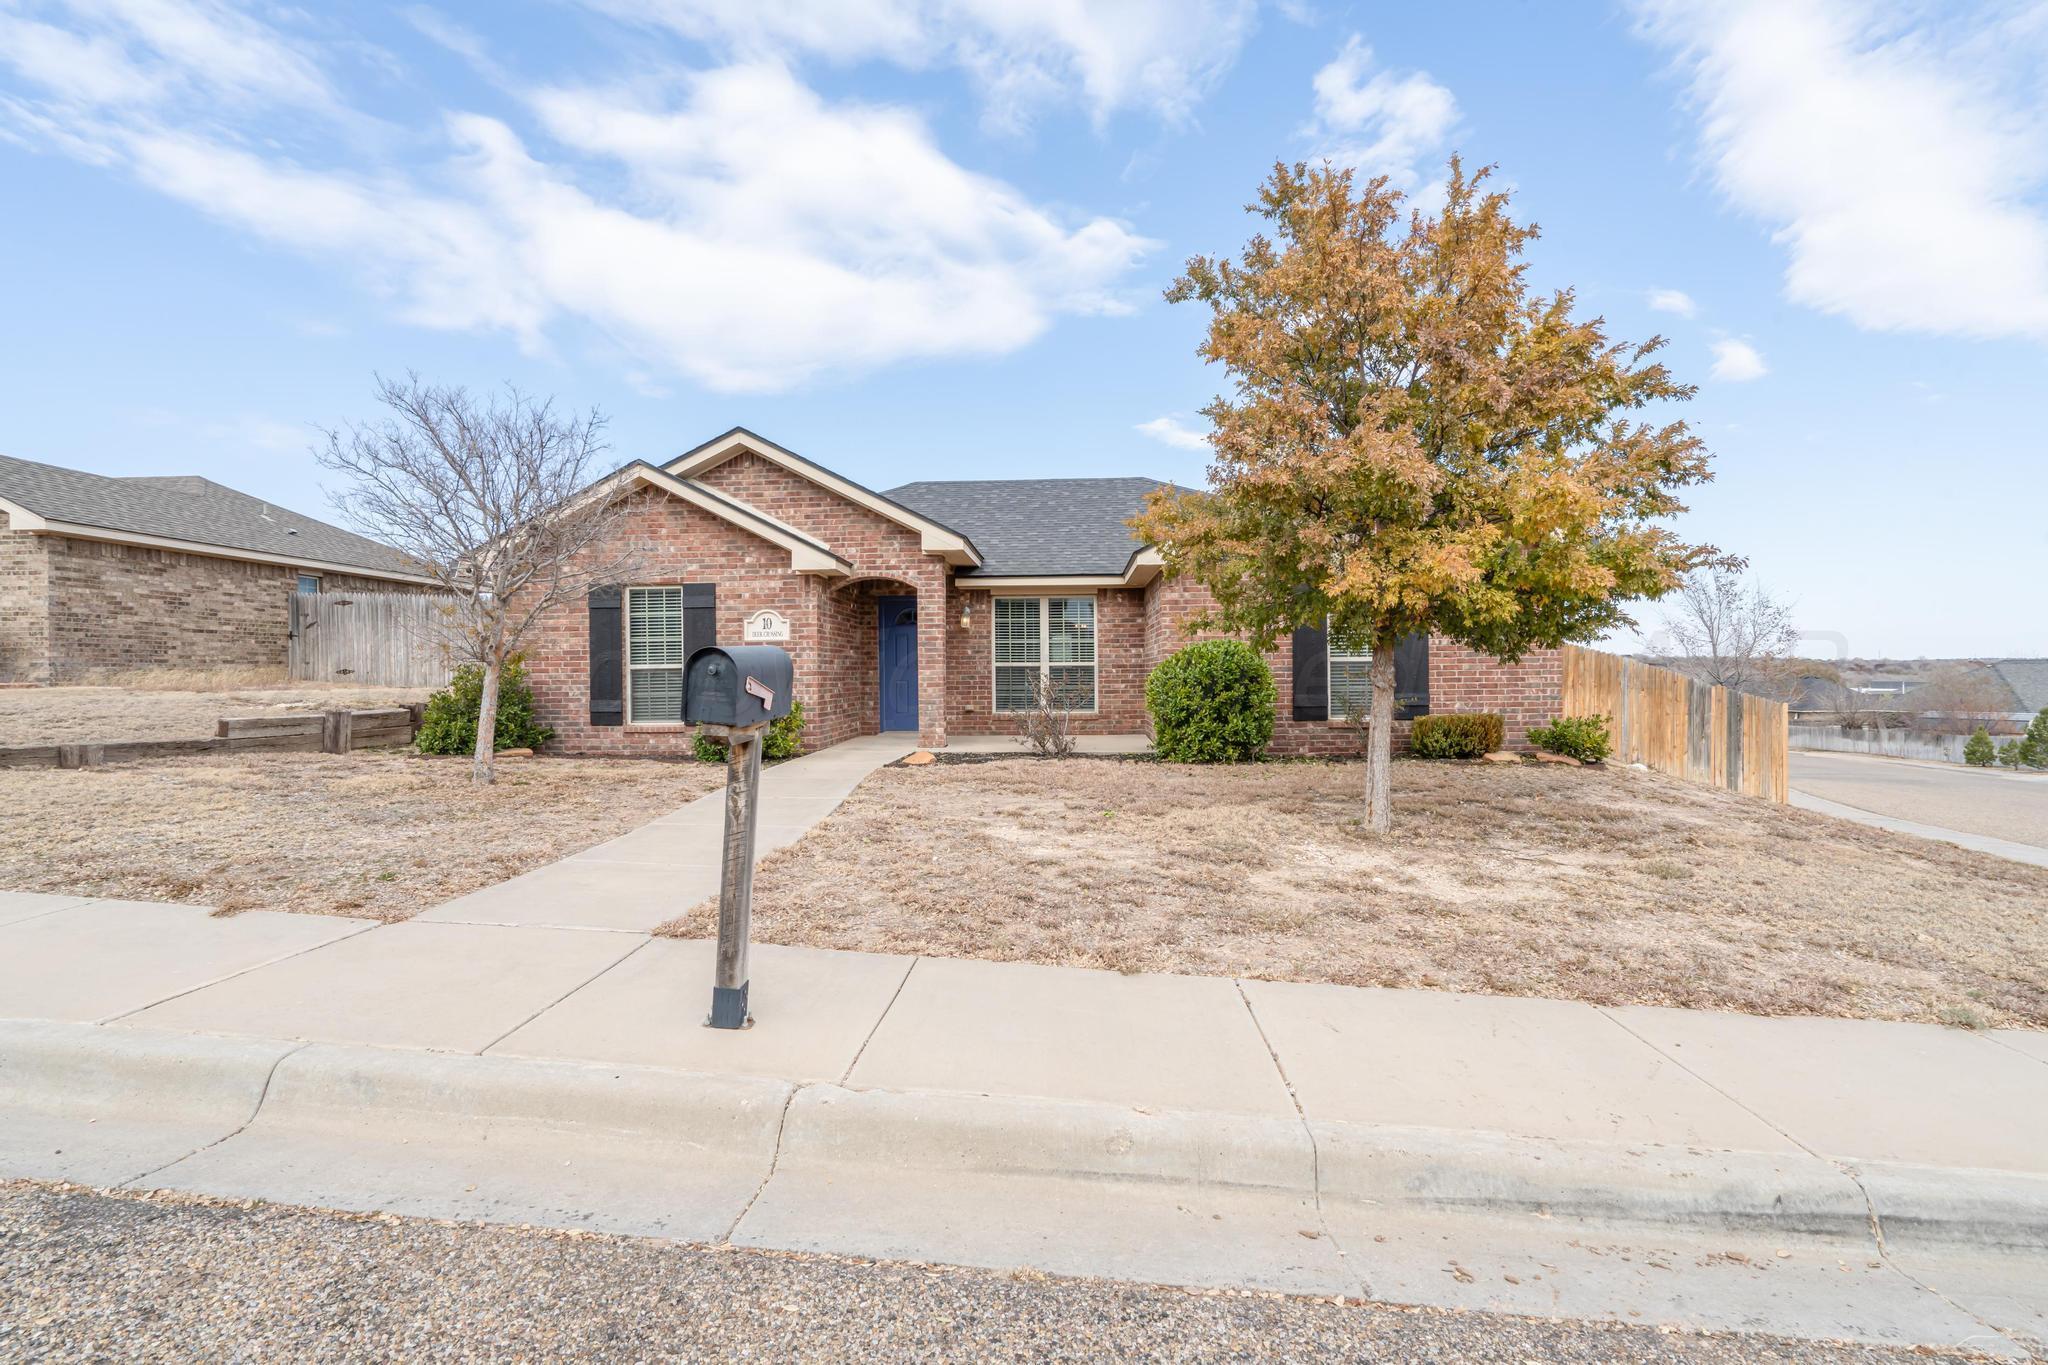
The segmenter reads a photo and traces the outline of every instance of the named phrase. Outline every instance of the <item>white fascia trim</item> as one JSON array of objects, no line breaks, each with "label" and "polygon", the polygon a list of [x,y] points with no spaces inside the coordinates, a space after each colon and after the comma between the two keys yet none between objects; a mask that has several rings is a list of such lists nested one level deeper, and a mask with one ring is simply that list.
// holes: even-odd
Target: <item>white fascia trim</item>
[{"label": "white fascia trim", "polygon": [[790,552],[793,571],[833,576],[850,575],[853,565],[787,525],[738,500],[644,463],[628,471],[634,479],[670,494]]},{"label": "white fascia trim", "polygon": [[267,564],[388,581],[439,587],[438,581],[430,577],[304,557],[290,556],[51,520],[0,499],[0,507],[8,512],[11,528],[32,533],[174,551],[197,556]]},{"label": "white fascia trim", "polygon": [[1088,591],[1099,589],[1123,589],[1144,587],[1158,577],[1164,568],[1164,560],[1154,548],[1148,546],[1138,551],[1123,574],[1028,576],[955,576],[953,585],[960,590],[1023,594],[1057,593],[1063,590]]},{"label": "white fascia trim", "polygon": [[753,453],[884,518],[919,533],[923,552],[937,555],[953,566],[978,566],[983,562],[974,547],[962,536],[749,432],[735,432],[663,467],[666,473],[685,479],[693,478],[745,451]]}]

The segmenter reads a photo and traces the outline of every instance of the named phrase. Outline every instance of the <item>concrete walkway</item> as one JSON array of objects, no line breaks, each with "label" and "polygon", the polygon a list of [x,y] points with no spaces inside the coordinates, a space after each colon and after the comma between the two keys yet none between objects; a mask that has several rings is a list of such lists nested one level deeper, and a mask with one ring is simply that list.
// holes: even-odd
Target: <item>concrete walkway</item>
[{"label": "concrete walkway", "polygon": [[[722,787],[660,819],[570,857],[423,912],[414,922],[646,932],[718,893],[725,801]],[[917,749],[915,735],[893,733],[857,738],[762,770],[756,853],[761,856],[794,843],[835,809],[867,775]]]},{"label": "concrete walkway", "polygon": [[237,1197],[1200,1285],[1229,1285],[1546,1314],[1601,1315],[2012,1351],[2048,1320],[2048,1035],[1291,984],[755,946],[752,1029],[721,1033],[700,1026],[709,1001],[711,944],[524,922],[368,922],[262,913],[217,919],[194,907],[0,895],[0,1017],[0,1175],[179,1188]]}]

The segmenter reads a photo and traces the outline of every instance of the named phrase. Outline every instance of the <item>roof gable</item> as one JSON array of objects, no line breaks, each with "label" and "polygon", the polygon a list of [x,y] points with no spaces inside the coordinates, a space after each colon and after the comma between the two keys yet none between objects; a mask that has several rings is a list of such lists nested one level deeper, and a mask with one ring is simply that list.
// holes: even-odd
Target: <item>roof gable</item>
[{"label": "roof gable", "polygon": [[662,467],[666,473],[689,480],[746,451],[783,468],[843,498],[919,534],[922,549],[957,567],[980,566],[982,555],[968,536],[923,512],[856,483],[742,427],[737,427],[671,460]]}]

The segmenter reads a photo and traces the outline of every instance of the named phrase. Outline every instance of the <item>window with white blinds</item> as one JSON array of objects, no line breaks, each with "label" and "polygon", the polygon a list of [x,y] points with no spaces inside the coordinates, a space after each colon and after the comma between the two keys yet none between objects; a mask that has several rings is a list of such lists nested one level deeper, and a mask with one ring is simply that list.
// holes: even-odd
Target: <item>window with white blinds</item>
[{"label": "window with white blinds", "polygon": [[1344,634],[1332,623],[1326,623],[1329,717],[1333,720],[1363,720],[1369,716],[1372,696],[1371,673],[1372,656],[1369,638],[1362,631]]},{"label": "window with white blinds", "polygon": [[1096,605],[1093,597],[1045,598],[998,597],[994,603],[993,679],[995,712],[1021,712],[1033,707],[1033,684],[1045,679],[1060,706],[1077,711],[1095,711],[1097,704]]},{"label": "window with white blinds", "polygon": [[627,692],[628,719],[630,723],[672,723],[681,720],[685,644],[682,587],[628,588],[626,620]]}]

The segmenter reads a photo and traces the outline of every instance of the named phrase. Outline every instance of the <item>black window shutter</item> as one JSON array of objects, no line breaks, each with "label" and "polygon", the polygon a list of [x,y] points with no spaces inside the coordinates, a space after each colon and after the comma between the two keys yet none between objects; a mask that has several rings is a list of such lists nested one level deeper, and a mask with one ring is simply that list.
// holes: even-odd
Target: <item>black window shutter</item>
[{"label": "black window shutter", "polygon": [[1395,654],[1395,688],[1396,718],[1410,720],[1430,713],[1429,677],[1429,638],[1426,632],[1404,637],[1398,644]]},{"label": "black window shutter", "polygon": [[624,720],[622,591],[616,587],[598,587],[588,594],[589,642],[589,719],[592,726],[621,726]]},{"label": "black window shutter", "polygon": [[1292,639],[1292,718],[1297,721],[1325,721],[1329,719],[1328,665],[1326,632],[1322,627],[1304,626],[1294,631]]},{"label": "black window shutter", "polygon": [[714,584],[685,584],[683,590],[684,659],[686,663],[691,655],[699,649],[716,644],[716,590]]}]

